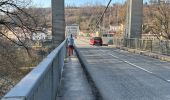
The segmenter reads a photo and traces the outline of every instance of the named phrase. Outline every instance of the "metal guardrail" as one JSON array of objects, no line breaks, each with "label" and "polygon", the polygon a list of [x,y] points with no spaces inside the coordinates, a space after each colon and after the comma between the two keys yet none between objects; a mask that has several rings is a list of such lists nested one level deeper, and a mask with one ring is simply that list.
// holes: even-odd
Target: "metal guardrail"
[{"label": "metal guardrail", "polygon": [[122,46],[127,47],[133,49],[137,49],[145,51],[149,51],[155,53],[166,55],[170,55],[170,41],[162,40],[163,41],[159,40],[155,40],[143,39],[138,39],[134,38],[126,39],[114,38],[113,40],[113,44],[117,46],[124,47]]},{"label": "metal guardrail", "polygon": [[64,64],[64,59],[66,55],[66,40],[62,43],[45,58],[38,66],[22,79],[15,87],[4,96],[1,100],[56,100],[56,97],[60,86],[60,82],[63,68]]}]

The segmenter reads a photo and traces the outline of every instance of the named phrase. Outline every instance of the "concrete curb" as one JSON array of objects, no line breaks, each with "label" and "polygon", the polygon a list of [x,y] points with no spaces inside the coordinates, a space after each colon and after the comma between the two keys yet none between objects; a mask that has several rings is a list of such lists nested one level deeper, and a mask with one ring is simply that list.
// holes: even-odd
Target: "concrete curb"
[{"label": "concrete curb", "polygon": [[126,47],[122,47],[112,46],[118,49],[124,50],[129,52],[142,55],[151,57],[157,59],[161,59],[159,60],[170,62],[170,56],[163,55],[154,53],[147,51],[143,51],[134,49],[130,49]]},{"label": "concrete curb", "polygon": [[76,53],[81,65],[82,65],[84,71],[86,75],[88,81],[92,89],[92,91],[94,95],[96,98],[95,100],[103,100],[102,97],[101,92],[100,94],[99,90],[96,85],[91,73],[92,73],[88,67],[89,66],[87,62],[83,56],[78,50],[78,49],[74,44],[74,48]]}]

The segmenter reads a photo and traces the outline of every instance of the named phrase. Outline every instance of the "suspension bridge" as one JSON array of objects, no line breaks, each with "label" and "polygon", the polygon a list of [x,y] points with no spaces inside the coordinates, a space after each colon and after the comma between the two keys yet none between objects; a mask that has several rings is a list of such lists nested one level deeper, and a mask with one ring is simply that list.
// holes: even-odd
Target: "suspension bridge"
[{"label": "suspension bridge", "polygon": [[[148,41],[144,41],[140,39],[142,31],[143,0],[128,0],[127,13],[127,19],[126,28],[124,36],[124,39],[114,39],[113,42],[114,46],[92,46],[88,44],[88,39],[84,38],[79,38],[75,40],[74,50],[74,55],[70,57],[67,56],[67,39],[65,39],[64,0],[52,0],[52,8],[53,24],[52,28],[53,38],[53,45],[58,45],[48,56],[44,58],[42,62],[34,69],[28,74],[1,99],[4,100],[170,100],[170,63],[166,61],[159,60],[154,58],[155,54],[154,52],[152,57],[148,57],[152,55],[151,51],[154,51],[153,41]],[[147,52],[140,51],[139,54],[130,52],[124,49],[131,49],[135,50],[140,49],[146,49]],[[169,59],[167,55],[156,55],[157,58],[163,58]],[[119,46],[119,49],[115,48]],[[146,54],[144,55],[138,55],[140,54]],[[144,44],[147,42],[148,45]],[[102,14],[101,18],[104,16]],[[107,10],[107,8],[103,11]]]}]

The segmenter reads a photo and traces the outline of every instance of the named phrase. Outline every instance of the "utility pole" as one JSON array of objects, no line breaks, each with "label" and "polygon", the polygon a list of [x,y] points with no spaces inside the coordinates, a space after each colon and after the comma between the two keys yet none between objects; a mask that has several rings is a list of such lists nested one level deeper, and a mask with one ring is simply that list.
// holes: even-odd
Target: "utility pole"
[{"label": "utility pole", "polygon": [[64,13],[65,15],[64,6],[64,0],[53,0],[51,1],[52,7],[52,38],[53,46],[58,46],[61,42],[62,44],[62,42],[65,38],[65,17]]}]

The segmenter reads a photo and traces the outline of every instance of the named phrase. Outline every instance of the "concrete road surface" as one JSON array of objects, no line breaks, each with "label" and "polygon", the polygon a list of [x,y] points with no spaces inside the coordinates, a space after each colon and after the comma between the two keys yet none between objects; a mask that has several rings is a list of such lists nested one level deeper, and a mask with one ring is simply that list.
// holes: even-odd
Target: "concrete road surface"
[{"label": "concrete road surface", "polygon": [[90,86],[87,79],[86,78],[85,74],[76,55],[75,56],[75,52],[74,55],[70,57],[67,58],[65,64],[63,73],[61,82],[61,86],[59,95],[57,99],[58,100],[95,100],[95,97],[94,97]]},{"label": "concrete road surface", "polygon": [[157,59],[152,58],[135,54],[120,50],[109,47],[91,46],[87,45],[83,45],[79,42],[76,44],[80,53],[85,59],[86,67],[87,71],[89,72],[97,87],[99,91],[102,96],[103,100],[170,100],[170,63],[168,62],[161,61]]}]

